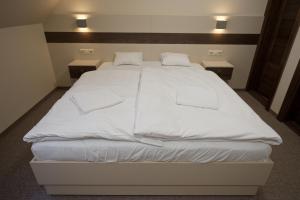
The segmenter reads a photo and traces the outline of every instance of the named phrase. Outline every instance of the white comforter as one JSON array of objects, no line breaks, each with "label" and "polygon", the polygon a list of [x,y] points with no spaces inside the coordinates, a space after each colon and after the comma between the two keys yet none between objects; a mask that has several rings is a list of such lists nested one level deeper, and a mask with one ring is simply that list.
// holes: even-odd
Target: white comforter
[{"label": "white comforter", "polygon": [[[27,142],[35,142],[59,140],[100,139],[141,142],[160,146],[162,140],[180,140],[247,141],[258,141],[270,144],[281,144],[281,138],[252,111],[229,87],[213,73],[198,68],[162,67],[150,68],[146,67],[142,70],[100,70],[84,74],[68,92],[58,101],[44,118],[23,138]],[[123,103],[107,108],[101,109],[88,113],[81,113],[71,100],[72,94],[84,91],[95,90],[100,87],[104,87],[112,91],[123,99]],[[219,104],[219,110],[204,109],[190,106],[181,106],[176,104],[176,87],[181,86],[191,86],[196,87],[200,85],[214,89],[217,93]]]},{"label": "white comforter", "polygon": [[[193,68],[147,68],[143,70],[138,101],[135,131],[135,136],[140,137],[146,137],[161,140],[190,140],[235,141],[257,141],[275,145],[280,144],[282,141],[279,135],[260,119],[256,113],[224,82],[214,73]],[[176,104],[176,89],[186,86],[209,88],[217,93],[219,108],[218,110],[198,108],[193,106],[184,106]]]},{"label": "white comforter", "polygon": [[[99,138],[113,140],[137,141],[133,134],[136,99],[140,77],[140,72],[120,70],[100,70],[97,71],[85,73],[75,84],[52,108],[49,112],[24,138],[25,141],[30,142],[36,142],[54,140],[72,140],[88,138]],[[117,105],[107,108],[94,111],[86,114],[81,112],[75,104],[71,102],[72,93],[73,94],[84,91],[95,90],[105,87],[121,97],[124,101]]]}]

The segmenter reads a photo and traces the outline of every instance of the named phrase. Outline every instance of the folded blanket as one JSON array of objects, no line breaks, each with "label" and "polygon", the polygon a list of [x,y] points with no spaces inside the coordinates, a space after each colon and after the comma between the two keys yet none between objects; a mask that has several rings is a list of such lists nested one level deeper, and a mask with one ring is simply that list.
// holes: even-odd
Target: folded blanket
[{"label": "folded blanket", "polygon": [[198,87],[192,86],[183,86],[185,87],[181,87],[177,88],[176,97],[176,103],[179,105],[198,107],[206,109],[212,109],[217,110],[218,108],[218,98],[216,93],[212,88],[208,88],[197,86]]},{"label": "folded blanket", "polygon": [[78,108],[81,112],[86,113],[100,109],[106,108],[119,104],[123,102],[123,99],[121,98],[117,95],[109,90],[110,89],[100,88],[102,89],[92,90],[93,91],[80,92],[74,93],[70,98],[70,99]]}]

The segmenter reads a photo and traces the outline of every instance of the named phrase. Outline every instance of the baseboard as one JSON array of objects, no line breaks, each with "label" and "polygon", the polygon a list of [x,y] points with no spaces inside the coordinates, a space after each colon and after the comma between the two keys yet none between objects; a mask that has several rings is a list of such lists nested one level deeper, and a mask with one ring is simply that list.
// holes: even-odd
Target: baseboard
[{"label": "baseboard", "polygon": [[277,118],[278,114],[272,110],[270,108],[269,112],[276,118]]},{"label": "baseboard", "polygon": [[72,86],[59,86],[55,89],[69,90],[71,87]]},{"label": "baseboard", "polygon": [[250,93],[252,97],[253,97],[265,107],[269,106],[268,105],[268,99],[267,99],[260,94],[253,90],[249,90],[248,93],[249,91],[249,95]]},{"label": "baseboard", "polygon": [[237,92],[242,91],[248,91],[244,88],[233,88],[233,90]]}]

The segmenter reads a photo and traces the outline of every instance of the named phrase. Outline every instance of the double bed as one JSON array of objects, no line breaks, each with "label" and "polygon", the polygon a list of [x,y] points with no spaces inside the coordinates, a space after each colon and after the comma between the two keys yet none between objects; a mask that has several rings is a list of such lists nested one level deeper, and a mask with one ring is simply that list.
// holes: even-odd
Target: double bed
[{"label": "double bed", "polygon": [[[281,144],[281,137],[261,120],[247,104],[224,82],[214,73],[206,71],[198,64],[193,64],[189,67],[164,66],[159,62],[145,62],[140,66],[126,65],[116,66],[108,62],[101,65],[97,71],[85,73],[63,97],[58,101],[44,118],[23,138],[27,142],[33,142],[32,151],[34,155],[31,165],[37,180],[40,185],[44,186],[49,194],[115,195],[254,195],[259,187],[265,184],[274,163],[270,160],[271,146]],[[85,112],[78,107],[71,99],[77,94],[83,94],[94,91],[102,92],[105,88],[120,97],[121,101],[106,107]],[[191,96],[197,98],[197,94],[187,94],[187,99],[181,98],[186,104],[179,103],[179,88],[202,90],[210,108],[204,108],[198,105],[192,105]],[[212,90],[217,98],[213,105],[214,99],[209,99]],[[103,99],[117,100],[109,95]]]}]

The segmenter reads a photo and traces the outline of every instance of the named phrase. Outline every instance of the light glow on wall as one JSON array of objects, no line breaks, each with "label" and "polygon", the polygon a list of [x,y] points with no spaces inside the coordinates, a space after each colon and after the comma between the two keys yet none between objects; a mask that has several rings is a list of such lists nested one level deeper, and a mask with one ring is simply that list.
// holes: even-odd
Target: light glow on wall
[{"label": "light glow on wall", "polygon": [[228,21],[228,16],[217,16],[215,17],[216,21]]},{"label": "light glow on wall", "polygon": [[212,32],[212,33],[219,34],[226,33],[226,29],[214,29]]},{"label": "light glow on wall", "polygon": [[91,16],[90,15],[86,14],[74,14],[74,17],[77,19],[82,20],[87,19]]},{"label": "light glow on wall", "polygon": [[77,28],[76,31],[79,32],[91,32],[91,29],[87,27],[85,28]]}]

